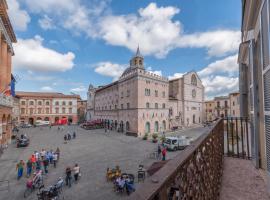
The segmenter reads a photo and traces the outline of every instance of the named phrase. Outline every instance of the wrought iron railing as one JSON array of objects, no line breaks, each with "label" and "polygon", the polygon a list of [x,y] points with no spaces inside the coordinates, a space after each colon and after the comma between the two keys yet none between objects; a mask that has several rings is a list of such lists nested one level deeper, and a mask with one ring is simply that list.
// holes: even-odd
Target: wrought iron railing
[{"label": "wrought iron railing", "polygon": [[248,118],[238,117],[227,117],[229,118],[224,118],[224,153],[226,156],[247,159],[251,159],[251,145],[250,130]]},{"label": "wrought iron railing", "polygon": [[3,95],[5,94],[0,94],[0,106],[4,106],[11,107],[13,106],[13,100],[11,96]]},{"label": "wrought iron railing", "polygon": [[187,200],[194,199],[205,199],[214,200],[219,198],[219,193],[222,174],[224,146],[224,128],[223,119],[219,119],[210,131],[201,136],[192,144],[170,161],[154,175],[145,180],[145,182],[139,185],[135,193],[131,195],[130,199],[137,200],[156,200],[179,199]]}]

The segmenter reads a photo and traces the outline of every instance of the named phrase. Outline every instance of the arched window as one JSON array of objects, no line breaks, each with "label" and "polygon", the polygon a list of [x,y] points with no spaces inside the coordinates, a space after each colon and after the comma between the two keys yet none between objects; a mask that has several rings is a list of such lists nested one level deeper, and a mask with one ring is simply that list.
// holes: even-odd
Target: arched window
[{"label": "arched window", "polygon": [[165,107],[165,103],[163,103],[162,106],[163,110]]},{"label": "arched window", "polygon": [[195,86],[197,86],[197,79],[194,73],[191,78],[191,84]]},{"label": "arched window", "polygon": [[150,103],[148,101],[146,104],[146,108],[150,108]]},{"label": "arched window", "polygon": [[145,127],[145,133],[150,133],[150,123],[148,122],[146,122]]},{"label": "arched window", "polygon": [[154,130],[154,132],[158,132],[159,130],[159,125],[157,120],[155,123]]},{"label": "arched window", "polygon": [[163,131],[167,130],[166,129],[166,122],[167,121],[163,120],[162,125]]}]

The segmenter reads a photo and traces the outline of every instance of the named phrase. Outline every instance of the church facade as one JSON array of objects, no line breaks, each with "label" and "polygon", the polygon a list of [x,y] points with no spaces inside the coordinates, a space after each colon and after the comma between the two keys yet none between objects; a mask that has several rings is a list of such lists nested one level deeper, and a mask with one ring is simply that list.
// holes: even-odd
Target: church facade
[{"label": "church facade", "polygon": [[[123,132],[129,132],[141,137],[146,133],[160,133],[183,126],[190,126],[196,123],[202,123],[202,104],[204,97],[204,89],[196,72],[192,72],[185,74],[182,78],[171,80],[165,77],[157,75],[144,69],[144,59],[138,48],[135,56],[130,61],[130,66],[124,71],[119,80],[107,85],[96,88],[91,85],[89,87],[87,105],[87,120],[101,119],[111,128]],[[193,80],[197,83],[192,84]]]}]

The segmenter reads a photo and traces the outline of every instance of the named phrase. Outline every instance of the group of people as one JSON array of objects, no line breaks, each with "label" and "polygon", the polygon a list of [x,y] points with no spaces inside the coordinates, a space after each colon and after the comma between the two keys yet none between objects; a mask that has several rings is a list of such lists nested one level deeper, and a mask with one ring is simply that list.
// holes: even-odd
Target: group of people
[{"label": "group of people", "polygon": [[70,187],[71,187],[72,173],[73,171],[73,174],[75,182],[77,182],[79,177],[81,176],[81,173],[79,165],[78,166],[77,162],[73,168],[69,167],[67,167],[65,172],[66,176],[65,181],[66,181],[66,185]]},{"label": "group of people", "polygon": [[166,159],[167,150],[165,146],[163,144],[159,145],[161,144],[158,144],[158,152],[157,150],[158,154],[158,158],[160,161],[161,158],[161,154],[162,156],[162,160],[165,161]]},{"label": "group of people", "polygon": [[71,135],[68,131],[68,133],[64,135],[64,139],[65,141],[70,140],[71,140],[71,138],[75,139],[76,137],[76,132],[74,131],[72,135],[71,137]]},{"label": "group of people", "polygon": [[134,182],[134,177],[133,179],[128,175],[122,174],[124,175],[122,175],[115,179],[116,190],[118,192],[124,191],[125,188],[128,195],[132,192],[135,191]]},{"label": "group of people", "polygon": [[37,171],[42,170],[46,175],[48,172],[48,168],[51,163],[55,168],[60,156],[60,150],[57,146],[57,148],[54,152],[53,150],[47,151],[43,149],[40,152],[36,151],[32,154],[25,164],[23,160],[20,160],[19,163],[18,162],[16,166],[17,172],[17,178],[18,180],[23,176],[24,168],[26,168],[26,174],[28,178],[32,173],[33,171]]}]

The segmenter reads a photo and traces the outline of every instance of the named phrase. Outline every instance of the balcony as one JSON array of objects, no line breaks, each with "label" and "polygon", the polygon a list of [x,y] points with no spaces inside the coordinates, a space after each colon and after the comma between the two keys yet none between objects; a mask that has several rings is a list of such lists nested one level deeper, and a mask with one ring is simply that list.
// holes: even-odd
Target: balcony
[{"label": "balcony", "polygon": [[0,106],[11,107],[13,107],[13,97],[11,96],[7,96],[3,94],[0,94]]},{"label": "balcony", "polygon": [[209,132],[201,136],[191,145],[173,159],[168,161],[166,165],[153,175],[147,178],[144,183],[138,185],[136,192],[130,196],[132,200],[145,200],[185,199],[183,200],[191,199],[198,200],[196,199],[227,200],[227,199],[234,200],[244,199],[247,200],[265,200],[270,199],[264,179],[253,165],[251,159],[251,155],[250,134],[248,120],[244,118],[232,118],[228,119],[219,119]]}]

